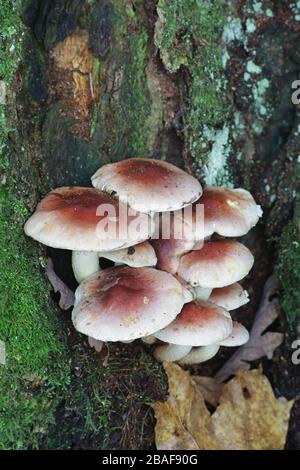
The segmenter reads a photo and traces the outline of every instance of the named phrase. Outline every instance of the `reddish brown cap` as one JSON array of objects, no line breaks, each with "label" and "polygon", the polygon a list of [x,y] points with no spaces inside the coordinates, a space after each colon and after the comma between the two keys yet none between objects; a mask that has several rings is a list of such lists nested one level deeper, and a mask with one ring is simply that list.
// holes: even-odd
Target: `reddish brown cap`
[{"label": "reddish brown cap", "polygon": [[262,214],[262,210],[260,206],[256,204],[251,194],[247,191],[240,188],[236,189],[232,189],[221,187],[209,187],[204,189],[203,193],[200,199],[194,203],[194,211],[197,204],[204,204],[204,230],[205,238],[211,236],[214,232],[226,237],[235,237],[245,235],[258,221]]},{"label": "reddish brown cap", "polygon": [[106,165],[100,168],[92,177],[92,182],[93,186],[104,191],[115,194],[120,200],[127,203],[134,209],[145,213],[170,211],[182,208],[197,200],[202,193],[202,189],[200,183],[194,178],[172,164],[159,160],[140,158],[132,158],[115,163]]},{"label": "reddish brown cap", "polygon": [[82,282],[77,289],[75,295],[75,304],[72,315],[72,319],[76,329],[82,333],[96,339],[103,341],[126,341],[149,335],[169,324],[181,310],[184,303],[181,285],[172,275],[152,268],[133,268],[124,266],[107,269],[91,276]]},{"label": "reddish brown cap", "polygon": [[209,301],[213,302],[229,311],[234,310],[244,305],[249,302],[248,292],[242,288],[241,284],[235,283],[228,286],[221,288],[214,288],[209,298]]},{"label": "reddish brown cap", "polygon": [[193,251],[185,255],[181,258],[178,270],[179,275],[193,286],[198,286],[211,288],[222,287],[229,285],[244,278],[248,273],[253,265],[254,259],[249,249],[240,243],[233,241],[223,241],[211,241],[204,243],[203,248],[198,251]]},{"label": "reddish brown cap", "polygon": [[229,313],[224,309],[210,302],[197,300],[197,301],[185,304],[181,312],[172,323],[160,331],[156,332],[154,336],[165,342],[180,345],[200,346],[209,345],[221,341],[229,336],[232,331],[232,322]]},{"label": "reddish brown cap", "polygon": [[[26,223],[24,229],[26,234],[48,246],[65,249],[83,251],[108,251],[130,246],[149,238],[152,229],[149,216],[145,214],[137,214],[133,216],[128,216],[127,224],[120,223],[120,210],[127,213],[127,207],[114,199],[109,195],[93,188],[77,187],[63,187],[51,191],[38,205],[35,212]],[[141,220],[141,232],[131,230],[126,233],[130,223],[135,220]],[[111,234],[107,229],[108,221],[114,229]]]}]

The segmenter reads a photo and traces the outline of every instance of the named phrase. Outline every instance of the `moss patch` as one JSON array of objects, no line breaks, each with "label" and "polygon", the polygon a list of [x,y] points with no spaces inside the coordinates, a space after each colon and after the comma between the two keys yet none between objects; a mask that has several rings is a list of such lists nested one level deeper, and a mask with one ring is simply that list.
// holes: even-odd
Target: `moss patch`
[{"label": "moss patch", "polygon": [[[228,130],[225,126],[226,121],[230,115],[231,107],[222,65],[221,37],[225,19],[224,11],[225,3],[219,1],[193,0],[180,1],[158,0],[158,20],[156,24],[155,39],[156,44],[160,51],[160,55],[167,70],[173,73],[181,70],[185,71],[189,85],[187,93],[184,85],[182,89],[186,109],[183,115],[185,137],[189,152],[195,162],[195,170],[211,184],[226,184],[229,178],[227,173],[226,162],[230,146],[228,135]],[[220,163],[215,166],[214,159],[217,150]],[[221,137],[227,134],[226,141]]]},{"label": "moss patch", "polygon": [[300,318],[300,293],[299,289],[300,281],[300,239],[299,228],[294,222],[290,222],[284,229],[279,241],[279,246],[278,259],[276,269],[276,273],[282,287],[281,304],[283,310],[286,315],[289,322],[299,324]]},{"label": "moss patch", "polygon": [[[12,82],[21,52],[21,39],[23,31],[18,12],[18,2],[6,0],[1,3],[0,22],[1,39],[0,58],[0,74],[7,87],[6,106],[1,105],[0,136],[0,161],[1,175],[0,198],[0,319],[0,339],[5,343],[6,355],[6,365],[0,365],[0,449],[15,449],[36,448],[40,437],[46,432],[49,425],[54,419],[54,414],[62,392],[66,390],[70,380],[70,365],[61,321],[50,297],[50,289],[42,274],[36,246],[25,238],[23,231],[23,224],[28,215],[27,206],[17,194],[21,194],[24,189],[20,180],[13,175],[11,169],[17,164],[12,149],[12,145],[7,143],[14,141],[16,134],[13,118],[14,112],[14,100],[12,90]],[[29,170],[26,176],[27,181],[34,176]]]}]

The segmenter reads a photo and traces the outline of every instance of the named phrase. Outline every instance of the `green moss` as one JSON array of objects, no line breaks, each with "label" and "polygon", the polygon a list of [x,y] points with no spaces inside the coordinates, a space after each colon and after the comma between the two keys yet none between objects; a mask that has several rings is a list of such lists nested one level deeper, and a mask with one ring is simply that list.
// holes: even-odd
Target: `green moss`
[{"label": "green moss", "polygon": [[284,229],[280,238],[279,243],[278,258],[276,268],[276,273],[281,285],[282,293],[280,301],[283,310],[286,315],[289,322],[299,324],[300,320],[300,292],[299,288],[300,282],[300,239],[299,228],[294,222],[290,222]]},{"label": "green moss", "polygon": [[[181,68],[185,69],[190,82],[187,94],[185,87],[181,90],[186,103],[186,109],[183,117],[187,144],[191,155],[197,163],[200,175],[205,178],[211,174],[207,164],[214,157],[209,153],[216,140],[218,131],[222,131],[231,111],[231,105],[226,87],[227,86],[222,67],[221,35],[226,18],[224,14],[225,2],[219,1],[195,0],[187,0],[183,2],[179,0],[158,0],[158,12],[159,18],[156,26],[155,41],[166,69],[171,72],[176,72]],[[226,159],[229,147],[229,140],[224,147],[219,149],[223,156],[222,161],[211,184],[223,182],[227,178]]]},{"label": "green moss", "polygon": [[[13,96],[11,84],[19,59],[21,48],[22,26],[18,14],[18,2],[6,0],[1,3],[0,20],[1,41],[0,54],[0,74],[8,89],[7,105],[0,108],[0,167],[4,172],[1,177],[0,197],[0,339],[5,343],[6,357],[6,365],[0,365],[0,449],[15,449],[36,448],[40,438],[54,420],[55,412],[62,393],[66,390],[70,380],[70,371],[69,358],[66,347],[62,323],[50,298],[50,289],[41,272],[36,246],[25,238],[23,231],[23,224],[28,215],[28,209],[18,194],[23,192],[22,180],[15,176],[10,169],[17,163],[8,144],[8,136],[15,138],[16,134],[13,118]],[[32,178],[32,173],[28,172],[26,179]]]}]

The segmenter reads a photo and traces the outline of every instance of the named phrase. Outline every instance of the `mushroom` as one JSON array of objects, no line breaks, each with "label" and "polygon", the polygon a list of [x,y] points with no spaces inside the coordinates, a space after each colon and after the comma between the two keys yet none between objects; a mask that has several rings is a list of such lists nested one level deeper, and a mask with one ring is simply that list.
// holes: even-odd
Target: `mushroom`
[{"label": "mushroom", "polygon": [[146,241],[136,245],[118,250],[107,252],[99,252],[98,255],[101,258],[105,258],[110,260],[118,264],[125,264],[132,267],[148,267],[157,265],[157,258],[154,249],[148,241]]},{"label": "mushroom", "polygon": [[[209,296],[211,292],[207,289],[211,290],[217,287],[224,287],[242,279],[247,275],[253,265],[254,259],[250,251],[243,244],[233,241],[229,241],[221,240],[219,241],[213,241],[205,242],[202,249],[198,251],[192,251],[186,254],[181,257],[178,269],[178,274],[194,287],[198,296],[202,296],[204,291],[205,296]],[[197,289],[199,287],[202,289]]]},{"label": "mushroom", "polygon": [[[35,212],[26,223],[24,229],[27,235],[50,247],[73,250],[72,263],[75,276],[78,282],[99,270],[98,252],[126,248],[150,238],[152,227],[150,215],[138,213],[134,216],[129,214],[127,206],[115,200],[109,195],[94,188],[74,187],[63,187],[51,191],[38,205]],[[141,230],[129,230],[132,224],[136,226],[137,221]],[[127,217],[123,217],[124,213]]]},{"label": "mushroom", "polygon": [[228,312],[224,309],[212,303],[205,301],[198,300],[184,305],[183,309],[173,322],[163,329],[155,333],[153,336],[169,344],[156,347],[154,354],[157,359],[161,361],[175,361],[179,360],[187,355],[193,346],[208,346],[220,342],[229,336],[232,331],[232,321]]},{"label": "mushroom", "polygon": [[99,341],[130,341],[141,337],[150,335],[172,322],[183,307],[184,302],[181,284],[170,274],[151,268],[135,268],[123,266],[106,269],[94,274],[82,282],[78,287],[75,293],[75,303],[72,315],[73,324],[78,331]]},{"label": "mushroom", "polygon": [[200,184],[196,179],[177,167],[167,162],[153,159],[139,158],[132,158],[115,163],[102,166],[92,177],[92,182],[93,186],[101,190],[113,194],[121,201],[128,203],[130,207],[138,211],[147,213],[154,212],[161,212],[177,210],[187,206],[198,199],[202,193],[202,189]]},{"label": "mushroom", "polygon": [[226,338],[220,342],[220,346],[233,347],[240,346],[248,342],[249,338],[249,333],[247,329],[240,323],[235,321],[233,321],[233,326],[231,334]]},{"label": "mushroom", "polygon": [[204,189],[202,196],[193,205],[193,211],[195,211],[198,204],[204,204],[204,234],[205,238],[210,237],[213,233],[217,233],[222,236],[227,237],[237,237],[245,235],[258,221],[262,214],[262,210],[260,206],[256,204],[251,194],[243,188],[232,189],[221,187],[208,187]]},{"label": "mushroom", "polygon": [[150,242],[154,249],[158,260],[157,267],[162,270],[175,274],[177,272],[180,259],[182,255],[192,250],[196,241],[195,236],[189,224],[185,222],[184,218],[171,212],[171,213],[163,213],[155,217],[156,228]]},{"label": "mushroom", "polygon": [[231,334],[226,338],[219,342],[211,345],[194,348],[192,348],[190,352],[178,362],[182,365],[189,365],[198,364],[206,361],[210,359],[216,355],[220,348],[220,346],[233,347],[240,346],[246,343],[249,339],[249,334],[246,328],[241,324],[235,321],[233,321]]},{"label": "mushroom", "polygon": [[241,285],[237,283],[235,283],[228,286],[220,288],[214,288],[209,298],[210,301],[224,308],[228,311],[234,310],[244,305],[249,302],[249,297],[247,291],[243,289]]}]

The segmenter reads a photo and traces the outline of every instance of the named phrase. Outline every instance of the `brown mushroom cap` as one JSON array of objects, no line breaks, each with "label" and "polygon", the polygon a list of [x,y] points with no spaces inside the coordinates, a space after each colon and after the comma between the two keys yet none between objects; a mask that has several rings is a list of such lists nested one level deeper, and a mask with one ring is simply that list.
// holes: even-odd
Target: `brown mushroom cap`
[{"label": "brown mushroom cap", "polygon": [[98,252],[99,257],[102,257],[110,260],[116,263],[120,263],[125,264],[132,267],[140,267],[155,266],[157,263],[157,258],[154,249],[148,241],[146,241],[136,245],[118,250],[107,252]]},{"label": "brown mushroom cap", "polygon": [[[151,234],[151,225],[149,216],[145,214],[128,215],[127,224],[120,223],[120,209],[127,214],[127,207],[114,199],[109,195],[93,188],[77,187],[63,187],[51,191],[38,205],[35,212],[26,223],[24,229],[27,235],[48,246],[70,250],[85,251],[108,251],[130,246],[147,239]],[[126,231],[130,223],[137,220],[141,220],[142,231],[140,232],[134,230]],[[114,224],[116,236],[112,236],[107,230],[107,222]],[[102,209],[99,213],[99,208],[112,208],[107,212]],[[113,213],[117,217],[110,217]]]},{"label": "brown mushroom cap", "polygon": [[75,304],[72,314],[72,318],[75,328],[82,333],[96,339],[103,341],[126,341],[149,335],[169,324],[181,310],[184,303],[181,285],[172,275],[152,268],[133,268],[124,266],[107,269],[91,276],[82,282],[77,289],[75,295]]},{"label": "brown mushroom cap", "polygon": [[219,343],[222,346],[229,347],[233,347],[240,346],[248,342],[249,338],[249,333],[248,331],[241,323],[234,321],[232,331],[230,335]]},{"label": "brown mushroom cap", "polygon": [[249,302],[248,292],[242,288],[241,284],[235,283],[228,286],[220,288],[214,288],[208,300],[224,308],[228,311],[234,310],[244,305]]},{"label": "brown mushroom cap", "polygon": [[198,251],[193,251],[185,255],[181,258],[178,270],[179,275],[193,286],[198,286],[211,288],[222,287],[232,284],[240,280],[246,276],[253,265],[254,259],[249,249],[240,243],[233,241],[223,241],[211,241],[204,243],[203,248]]},{"label": "brown mushroom cap", "polygon": [[204,189],[203,193],[199,200],[194,203],[193,208],[195,210],[197,204],[204,204],[204,230],[205,238],[210,236],[215,232],[222,236],[229,237],[236,237],[245,235],[252,227],[256,225],[259,219],[262,215],[262,210],[260,206],[256,204],[251,194],[247,191],[240,188],[236,189],[232,189],[220,187],[209,187]]},{"label": "brown mushroom cap", "polygon": [[127,203],[134,209],[145,213],[154,212],[160,212],[176,210],[186,206],[198,199],[202,192],[201,184],[194,178],[172,164],[159,160],[140,158],[132,158],[115,163],[106,165],[100,168],[92,177],[92,183],[94,187],[110,193],[114,193],[120,200]]},{"label": "brown mushroom cap", "polygon": [[228,337],[232,330],[232,322],[229,313],[224,309],[210,302],[197,300],[197,301],[185,304],[182,310],[173,322],[163,329],[155,333],[155,336],[162,341],[178,345],[203,346],[219,342]]}]

